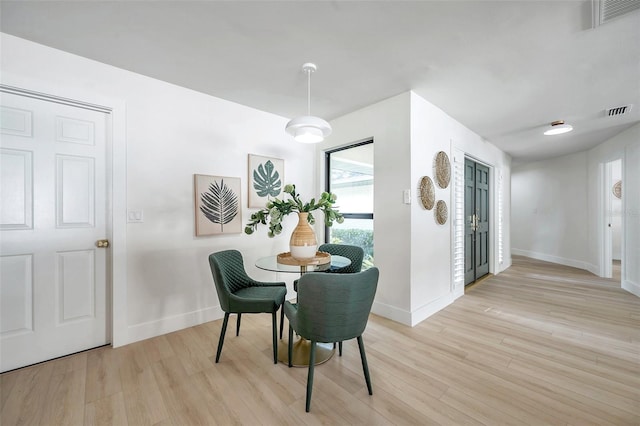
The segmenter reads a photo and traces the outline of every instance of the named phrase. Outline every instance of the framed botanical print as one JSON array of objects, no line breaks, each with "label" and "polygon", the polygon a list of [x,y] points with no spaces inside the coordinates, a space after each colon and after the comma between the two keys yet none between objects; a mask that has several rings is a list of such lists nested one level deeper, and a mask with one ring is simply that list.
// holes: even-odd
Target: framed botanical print
[{"label": "framed botanical print", "polygon": [[284,185],[284,160],[275,158],[249,154],[248,180],[249,184],[248,208],[263,208],[269,199],[281,196]]},{"label": "framed botanical print", "polygon": [[203,175],[195,174],[194,178],[195,196],[195,222],[196,236],[212,235],[243,232],[240,201],[241,197],[241,178]]}]

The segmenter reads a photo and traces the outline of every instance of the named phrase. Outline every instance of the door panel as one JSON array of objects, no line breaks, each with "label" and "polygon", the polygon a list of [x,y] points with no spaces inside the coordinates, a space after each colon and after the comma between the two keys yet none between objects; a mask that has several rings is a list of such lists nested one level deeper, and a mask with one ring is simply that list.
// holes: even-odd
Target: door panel
[{"label": "door panel", "polygon": [[1,93],[2,113],[0,117],[2,172],[2,208],[0,214],[1,315],[0,344],[0,370],[5,371],[108,343],[106,271],[107,250],[96,248],[95,241],[106,238],[106,168],[107,116],[103,113],[12,94]]},{"label": "door panel", "polygon": [[465,176],[464,207],[465,229],[464,250],[465,256],[464,260],[465,280],[465,285],[475,280],[475,232],[473,228],[475,209],[475,163],[465,158]]},{"label": "door panel", "polygon": [[475,266],[476,270],[476,279],[477,279],[489,273],[489,167],[477,163],[475,164],[476,172],[476,179],[475,183],[476,191],[476,200],[475,198],[477,220],[476,241],[476,262]]},{"label": "door panel", "polygon": [[466,285],[489,273],[489,168],[465,158],[465,285]]}]

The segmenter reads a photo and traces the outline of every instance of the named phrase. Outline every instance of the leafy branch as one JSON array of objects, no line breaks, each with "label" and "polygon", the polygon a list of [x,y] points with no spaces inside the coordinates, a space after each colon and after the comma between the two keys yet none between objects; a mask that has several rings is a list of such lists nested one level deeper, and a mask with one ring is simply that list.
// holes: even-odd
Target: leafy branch
[{"label": "leafy branch", "polygon": [[319,209],[323,211],[325,225],[329,227],[332,226],[333,222],[343,223],[344,219],[341,213],[333,206],[336,201],[337,197],[334,193],[323,192],[319,200],[313,198],[307,203],[303,203],[295,189],[295,185],[289,184],[284,187],[283,192],[289,195],[291,199],[285,200],[275,198],[267,202],[266,207],[257,211],[251,215],[251,220],[245,225],[245,234],[252,234],[257,228],[261,224],[269,226],[268,236],[273,237],[281,233],[282,229],[282,218],[293,212],[304,212],[308,213],[307,219],[310,224],[314,225],[315,219],[311,212]]}]

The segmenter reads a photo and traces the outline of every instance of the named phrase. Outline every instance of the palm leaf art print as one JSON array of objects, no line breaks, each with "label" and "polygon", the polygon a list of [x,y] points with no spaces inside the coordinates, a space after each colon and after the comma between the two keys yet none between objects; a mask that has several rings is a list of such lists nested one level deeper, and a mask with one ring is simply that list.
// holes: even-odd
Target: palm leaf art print
[{"label": "palm leaf art print", "polygon": [[257,168],[253,170],[253,186],[256,192],[259,197],[269,197],[267,196],[276,197],[281,193],[282,183],[279,174],[274,165],[269,159],[264,164],[260,164]]},{"label": "palm leaf art print", "polygon": [[209,185],[208,191],[200,194],[202,204],[200,209],[207,219],[216,224],[220,224],[221,228],[221,232],[224,232],[224,225],[232,221],[238,213],[239,203],[237,194],[224,184],[224,178],[219,183],[215,181]]}]

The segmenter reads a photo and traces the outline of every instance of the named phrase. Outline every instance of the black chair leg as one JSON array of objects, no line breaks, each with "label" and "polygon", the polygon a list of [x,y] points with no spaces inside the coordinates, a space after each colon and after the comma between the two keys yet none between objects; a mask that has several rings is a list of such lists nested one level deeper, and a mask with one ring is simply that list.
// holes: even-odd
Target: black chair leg
[{"label": "black chair leg", "polygon": [[312,392],[314,372],[315,359],[316,351],[316,342],[312,341],[311,343],[309,361],[309,365],[307,385],[306,404],[306,412],[310,412],[310,404]]},{"label": "black chair leg", "polygon": [[240,327],[241,323],[241,313],[238,313],[237,316],[236,332],[236,336],[239,336]]},{"label": "black chair leg", "polygon": [[282,339],[283,335],[284,317],[284,302],[281,307],[281,311],[280,326],[280,339]]},{"label": "black chair leg", "polygon": [[338,344],[339,348],[339,356],[342,356],[342,352],[343,344],[342,346],[343,342],[341,340]]},{"label": "black chair leg", "polygon": [[272,312],[272,324],[273,344],[274,364],[277,364],[277,339],[278,341],[277,334],[277,314],[274,310],[274,312]]},{"label": "black chair leg", "polygon": [[364,344],[362,338],[362,336],[358,336],[357,339],[359,347],[361,358],[364,373],[369,395],[372,395],[372,387],[369,373],[368,364],[366,358]]},{"label": "black chair leg", "polygon": [[228,322],[229,317],[229,313],[224,312],[226,313],[225,314],[221,331],[218,346],[215,363],[216,362],[218,364],[221,353],[224,341],[224,339]]},{"label": "black chair leg", "polygon": [[292,366],[292,349],[293,333],[293,329],[290,324],[289,326],[288,333],[288,367],[291,368]]}]

